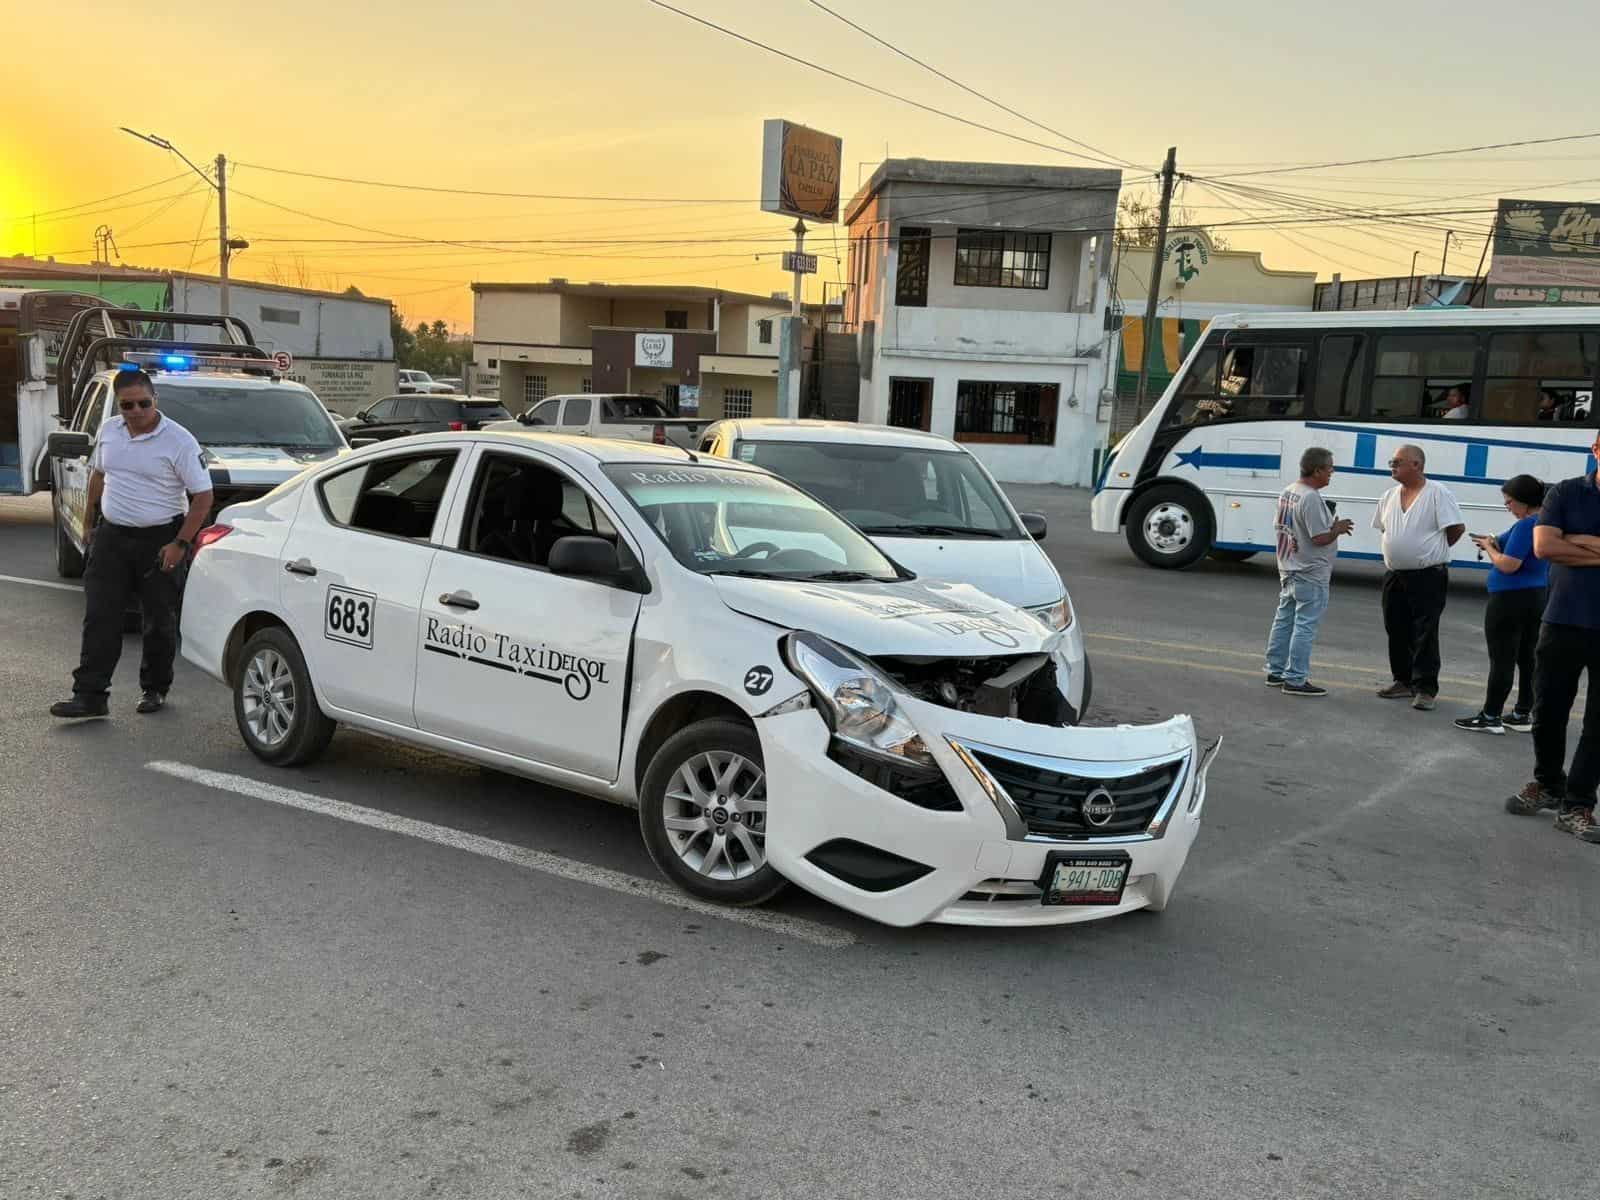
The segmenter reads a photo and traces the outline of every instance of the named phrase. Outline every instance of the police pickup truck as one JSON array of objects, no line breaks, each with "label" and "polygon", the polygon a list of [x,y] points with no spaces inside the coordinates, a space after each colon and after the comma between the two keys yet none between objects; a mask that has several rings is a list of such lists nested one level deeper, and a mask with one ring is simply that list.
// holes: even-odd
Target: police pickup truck
[{"label": "police pickup truck", "polygon": [[[347,452],[349,445],[311,389],[281,377],[285,365],[255,348],[243,323],[226,318],[234,342],[204,344],[163,339],[152,349],[144,338],[96,337],[93,327],[79,338],[80,345],[106,342],[91,358],[78,354],[71,374],[73,394],[65,429],[49,434],[56,568],[61,577],[74,578],[83,574],[86,540],[84,522],[91,457],[100,426],[117,413],[112,384],[117,371],[137,366],[153,376],[159,410],[195,435],[213,482],[214,512],[234,502],[262,495],[307,467]],[[225,319],[190,316],[181,319],[190,322]]]},{"label": "police pickup truck", "polygon": [[425,435],[370,447],[313,468],[266,497],[232,506],[198,536],[182,621],[183,656],[230,687],[241,740],[268,764],[303,764],[324,750],[338,722],[603,798],[637,805],[644,843],[661,871],[693,896],[732,904],[758,904],[792,882],[842,907],[889,924],[1044,925],[1165,907],[1200,825],[1209,759],[1186,716],[1147,726],[1077,727],[1061,629],[968,586],[917,580],[820,501],[759,467],[666,447],[555,435],[480,431]]}]

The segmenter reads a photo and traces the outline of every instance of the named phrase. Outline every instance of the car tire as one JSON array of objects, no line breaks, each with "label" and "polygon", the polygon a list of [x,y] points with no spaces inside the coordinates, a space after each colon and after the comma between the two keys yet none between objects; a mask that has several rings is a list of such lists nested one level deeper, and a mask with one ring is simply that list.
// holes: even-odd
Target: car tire
[{"label": "car tire", "polygon": [[1211,549],[1214,525],[1209,504],[1199,492],[1182,485],[1162,485],[1141,494],[1133,503],[1126,521],[1126,535],[1131,548],[1138,557],[1149,565],[1167,569],[1182,569],[1192,566]]},{"label": "car tire", "polygon": [[786,888],[788,882],[765,860],[766,794],[764,764],[759,737],[751,727],[734,721],[714,719],[691,724],[668,739],[656,752],[645,772],[640,796],[639,817],[644,842],[659,871],[686,892],[701,899],[733,906],[760,905]]},{"label": "car tire", "polygon": [[317,702],[305,660],[293,636],[281,626],[272,626],[255,632],[242,650],[233,684],[235,720],[245,745],[261,760],[274,766],[295,766],[311,761],[322,753],[334,733],[335,723],[323,713]]},{"label": "car tire", "polygon": [[1209,557],[1219,562],[1240,563],[1255,557],[1258,551],[1252,550],[1226,549],[1213,548],[1209,552]]},{"label": "car tire", "polygon": [[65,579],[80,579],[85,572],[86,560],[84,554],[74,546],[67,534],[58,510],[54,512],[55,563],[58,576]]}]

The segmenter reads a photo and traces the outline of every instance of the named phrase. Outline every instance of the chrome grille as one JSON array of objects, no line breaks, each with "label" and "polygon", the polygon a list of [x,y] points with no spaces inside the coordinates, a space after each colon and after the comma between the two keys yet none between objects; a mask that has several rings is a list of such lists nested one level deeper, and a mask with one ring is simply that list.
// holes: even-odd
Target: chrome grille
[{"label": "chrome grille", "polygon": [[[1053,838],[1078,839],[1139,834],[1147,829],[1180,779],[1185,760],[1178,759],[1117,777],[1093,777],[1050,769],[1038,763],[1024,762],[973,749],[974,757],[1004,791],[1018,811],[1030,835]],[[1084,815],[1084,801],[1102,789],[1109,794],[1114,809],[1103,823],[1093,823]]]}]

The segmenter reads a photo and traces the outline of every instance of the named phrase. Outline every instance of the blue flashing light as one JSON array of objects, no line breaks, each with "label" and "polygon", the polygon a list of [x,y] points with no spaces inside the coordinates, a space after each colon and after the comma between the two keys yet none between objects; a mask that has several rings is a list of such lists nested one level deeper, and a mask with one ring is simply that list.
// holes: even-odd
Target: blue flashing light
[{"label": "blue flashing light", "polygon": [[164,365],[170,368],[183,368],[189,365],[188,361],[184,356],[178,355],[165,355],[162,360]]},{"label": "blue flashing light", "polygon": [[124,362],[119,365],[118,370],[121,371],[134,371],[140,369],[137,363],[129,362]]}]

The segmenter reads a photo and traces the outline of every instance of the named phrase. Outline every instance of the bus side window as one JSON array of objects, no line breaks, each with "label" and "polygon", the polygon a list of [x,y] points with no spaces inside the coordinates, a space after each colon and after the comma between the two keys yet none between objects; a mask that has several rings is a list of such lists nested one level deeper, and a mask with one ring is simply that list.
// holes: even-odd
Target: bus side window
[{"label": "bus side window", "polygon": [[1564,330],[1516,330],[1491,335],[1486,384],[1480,417],[1483,421],[1523,424],[1593,424],[1593,390],[1600,350],[1600,333]]},{"label": "bus side window", "polygon": [[1223,351],[1218,400],[1233,418],[1260,419],[1302,419],[1305,414],[1307,355],[1302,346],[1278,344],[1234,345]]},{"label": "bus side window", "polygon": [[1322,339],[1318,365],[1313,408],[1314,416],[1325,419],[1354,420],[1359,416],[1365,361],[1365,338],[1359,335],[1331,335]]},{"label": "bus side window", "polygon": [[1377,342],[1377,360],[1372,392],[1372,416],[1374,420],[1440,419],[1448,409],[1452,390],[1470,398],[1477,339],[1475,334],[1428,332],[1382,335]]},{"label": "bus side window", "polygon": [[1171,426],[1183,427],[1216,419],[1219,413],[1216,401],[1216,379],[1218,352],[1215,347],[1206,347],[1199,355],[1179,385],[1167,422]]}]

